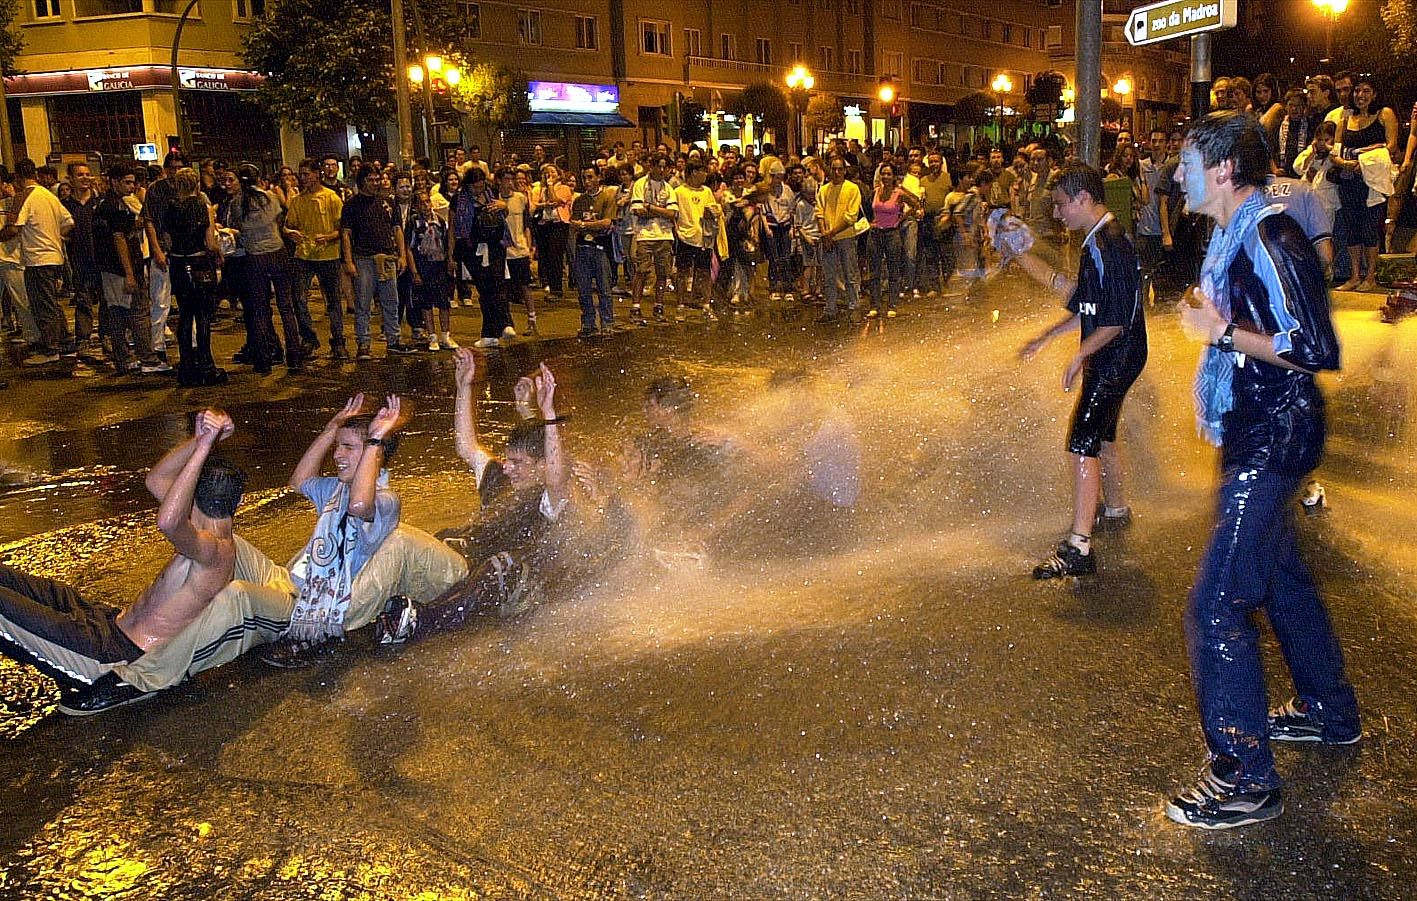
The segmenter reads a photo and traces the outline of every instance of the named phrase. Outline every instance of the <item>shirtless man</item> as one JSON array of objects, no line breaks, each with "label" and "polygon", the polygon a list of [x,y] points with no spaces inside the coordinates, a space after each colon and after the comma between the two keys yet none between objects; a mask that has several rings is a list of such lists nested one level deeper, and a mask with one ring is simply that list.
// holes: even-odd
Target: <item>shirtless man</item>
[{"label": "shirtless man", "polygon": [[223,459],[211,456],[212,449],[234,431],[233,421],[226,413],[209,408],[196,416],[194,436],[167,453],[148,475],[145,486],[159,502],[156,525],[177,551],[149,587],[125,610],[87,600],[70,586],[0,565],[0,653],[30,664],[56,679],[64,690],[58,709],[69,715],[88,715],[154,696],[120,680],[113,671],[116,665],[129,664],[160,648],[188,627],[233,578],[236,554],[232,518],[243,494],[245,474]]}]

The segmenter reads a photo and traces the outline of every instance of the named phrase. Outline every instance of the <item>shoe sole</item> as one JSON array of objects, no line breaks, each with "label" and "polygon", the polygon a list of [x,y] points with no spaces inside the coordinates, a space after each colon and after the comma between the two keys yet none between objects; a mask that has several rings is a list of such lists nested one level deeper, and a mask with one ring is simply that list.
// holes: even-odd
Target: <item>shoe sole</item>
[{"label": "shoe sole", "polygon": [[62,713],[69,716],[80,717],[92,716],[111,711],[119,708],[152,700],[157,696],[158,692],[148,692],[125,701],[94,710],[80,710],[67,707],[61,702],[56,708]]},{"label": "shoe sole", "polygon": [[1213,831],[1225,830],[1269,821],[1277,818],[1283,814],[1284,808],[1282,801],[1274,809],[1249,815],[1239,820],[1223,822],[1205,822],[1193,821],[1187,817],[1184,811],[1171,802],[1167,802],[1165,809],[1165,815],[1172,821],[1181,825]]},{"label": "shoe sole", "polygon": [[1332,746],[1350,746],[1358,743],[1364,738],[1361,734],[1350,739],[1344,740],[1326,740],[1322,736],[1312,735],[1299,736],[1293,735],[1284,735],[1272,733],[1268,735],[1268,740],[1281,742],[1292,743],[1322,744]]}]

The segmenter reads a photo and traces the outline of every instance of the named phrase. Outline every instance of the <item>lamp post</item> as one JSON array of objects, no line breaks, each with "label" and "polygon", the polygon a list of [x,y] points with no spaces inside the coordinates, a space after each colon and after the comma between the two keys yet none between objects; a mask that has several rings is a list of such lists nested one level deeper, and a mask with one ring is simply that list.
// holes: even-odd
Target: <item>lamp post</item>
[{"label": "lamp post", "polygon": [[431,140],[437,126],[433,102],[433,95],[439,84],[449,87],[454,87],[460,82],[461,72],[456,66],[446,64],[441,56],[434,54],[426,54],[421,64],[415,63],[408,66],[407,75],[410,83],[423,89],[424,117],[422,131],[425,154],[431,160],[434,156]]},{"label": "lamp post", "polygon": [[1119,103],[1122,110],[1122,125],[1130,131],[1135,131],[1135,127],[1127,115],[1127,107],[1128,99],[1134,89],[1130,76],[1123,75],[1112,85],[1112,91],[1120,98]]},{"label": "lamp post", "polygon": [[890,76],[884,76],[879,80],[877,95],[878,99],[886,108],[885,120],[886,118],[885,139],[889,144],[893,116],[892,109],[897,97],[896,87],[893,80]]},{"label": "lamp post", "polygon": [[1014,86],[1012,81],[1006,74],[1001,72],[991,81],[991,86],[996,95],[996,126],[998,130],[998,140],[1001,146],[1003,142],[1002,122],[1003,118],[1003,95],[1012,91]]},{"label": "lamp post", "polygon": [[1326,47],[1325,58],[1321,61],[1327,63],[1332,61],[1332,53],[1333,33],[1337,17],[1346,10],[1349,4],[1349,0],[1313,0],[1314,5],[1318,7],[1325,15],[1327,21],[1326,34]]},{"label": "lamp post", "polygon": [[797,118],[797,153],[801,153],[806,144],[804,115],[809,95],[815,84],[815,79],[811,72],[799,62],[785,75],[785,82],[790,92]]}]

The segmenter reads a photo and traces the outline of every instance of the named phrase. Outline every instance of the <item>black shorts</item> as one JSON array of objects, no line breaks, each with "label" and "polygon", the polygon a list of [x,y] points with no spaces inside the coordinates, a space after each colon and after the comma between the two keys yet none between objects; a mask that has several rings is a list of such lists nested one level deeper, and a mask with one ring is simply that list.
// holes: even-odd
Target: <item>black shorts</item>
[{"label": "black shorts", "polygon": [[531,267],[529,258],[508,258],[506,262],[508,283],[514,287],[526,286],[531,284]]},{"label": "black shorts", "polygon": [[1123,401],[1137,374],[1099,374],[1087,368],[1083,375],[1082,388],[1072,416],[1068,438],[1068,453],[1092,458],[1099,456],[1102,444],[1115,442],[1117,426]]},{"label": "black shorts", "polygon": [[681,242],[677,242],[676,247],[675,263],[678,271],[696,270],[705,272],[709,270],[711,265],[711,250],[707,247],[698,247]]}]

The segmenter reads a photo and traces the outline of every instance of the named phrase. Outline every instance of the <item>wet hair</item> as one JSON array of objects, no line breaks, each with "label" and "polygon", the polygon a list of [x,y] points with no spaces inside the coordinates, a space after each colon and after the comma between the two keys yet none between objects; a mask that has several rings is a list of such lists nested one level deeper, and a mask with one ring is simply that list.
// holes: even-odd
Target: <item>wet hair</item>
[{"label": "wet hair", "polygon": [[37,168],[36,174],[53,178],[57,180],[58,174],[55,167],[46,164]]},{"label": "wet hair", "polygon": [[662,408],[687,413],[694,401],[695,395],[687,379],[677,376],[661,376],[653,380],[646,388],[645,397],[646,402],[653,402]]},{"label": "wet hair", "polygon": [[382,170],[372,166],[361,166],[355,174],[355,182],[356,188],[362,191],[367,180],[372,177],[382,174]]},{"label": "wet hair", "polygon": [[241,194],[241,218],[245,219],[252,214],[253,206],[265,207],[271,201],[270,197],[262,192],[260,188],[260,170],[252,163],[241,163],[236,170],[236,176],[240,186]]},{"label": "wet hair", "polygon": [[1356,113],[1358,109],[1356,98],[1357,88],[1361,85],[1367,85],[1373,90],[1373,98],[1367,108],[1367,115],[1374,115],[1380,112],[1383,107],[1382,97],[1374,77],[1368,74],[1360,74],[1351,76],[1353,90],[1350,94],[1348,108]]},{"label": "wet hair", "polygon": [[1200,153],[1205,167],[1210,168],[1225,160],[1232,161],[1234,168],[1231,179],[1236,186],[1263,187],[1271,171],[1270,155],[1265,130],[1257,118],[1250,114],[1232,110],[1222,110],[1207,115],[1194,122],[1188,130],[1187,139]]},{"label": "wet hair", "polygon": [[1095,203],[1105,202],[1105,191],[1102,172],[1094,167],[1080,161],[1073,160],[1064,163],[1058,170],[1050,185],[1050,190],[1055,188],[1060,190],[1071,199],[1076,199],[1081,192],[1086,191]]},{"label": "wet hair", "polygon": [[198,477],[194,492],[194,506],[205,515],[218,519],[231,518],[241,503],[247,479],[247,474],[221,455],[211,455],[204,462]]},{"label": "wet hair", "polygon": [[507,448],[507,453],[518,452],[524,453],[533,459],[539,461],[545,459],[545,424],[540,420],[533,419],[521,421],[514,426],[508,435]]},{"label": "wet hair", "polygon": [[36,178],[37,171],[35,163],[31,160],[27,158],[21,158],[15,162],[14,174],[18,179],[33,180]]},{"label": "wet hair", "polygon": [[175,190],[179,196],[195,195],[198,190],[199,184],[199,176],[195,170],[184,165],[176,171],[172,177]]},{"label": "wet hair", "polygon": [[299,170],[306,170],[318,174],[321,168],[321,163],[312,157],[308,157],[301,160],[297,168]]},{"label": "wet hair", "polygon": [[[364,414],[351,417],[339,426],[340,430],[350,430],[356,432],[362,439],[367,439],[370,427],[375,419],[374,415]],[[384,462],[386,466],[393,459],[399,446],[399,439],[398,434],[386,436],[382,441],[384,450]]]},{"label": "wet hair", "polygon": [[105,173],[110,183],[120,181],[127,176],[135,174],[135,164],[125,160],[118,160],[111,164]]}]

